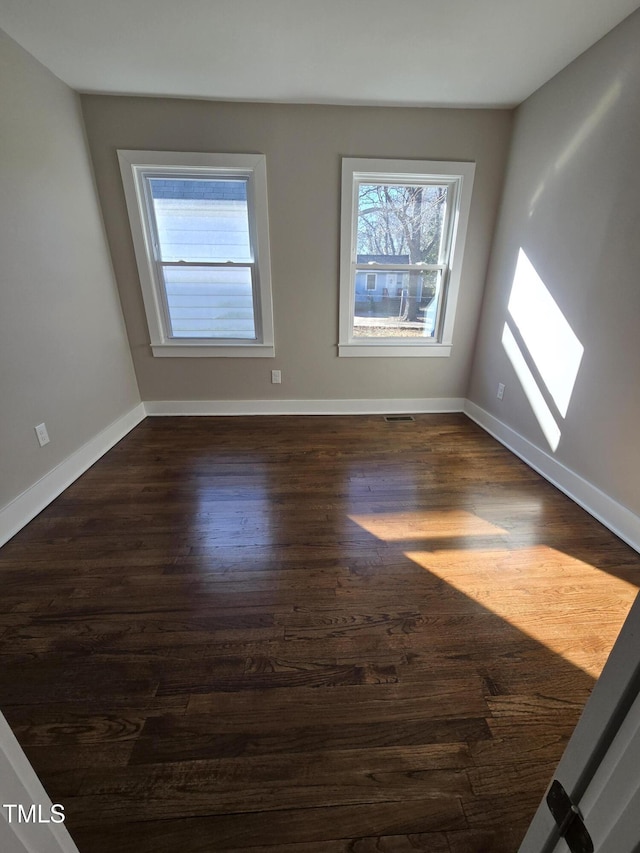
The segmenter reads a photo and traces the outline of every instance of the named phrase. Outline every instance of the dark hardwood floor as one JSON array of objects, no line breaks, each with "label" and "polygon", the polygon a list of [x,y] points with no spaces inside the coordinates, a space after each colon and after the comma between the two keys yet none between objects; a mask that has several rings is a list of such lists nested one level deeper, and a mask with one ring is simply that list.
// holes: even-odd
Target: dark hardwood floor
[{"label": "dark hardwood floor", "polygon": [[0,706],[54,802],[65,805],[68,827],[82,853],[206,853],[223,850],[281,853],[515,853],[640,583],[640,557],[462,415],[433,415],[390,424],[381,417],[156,418],[145,421],[0,551]]}]

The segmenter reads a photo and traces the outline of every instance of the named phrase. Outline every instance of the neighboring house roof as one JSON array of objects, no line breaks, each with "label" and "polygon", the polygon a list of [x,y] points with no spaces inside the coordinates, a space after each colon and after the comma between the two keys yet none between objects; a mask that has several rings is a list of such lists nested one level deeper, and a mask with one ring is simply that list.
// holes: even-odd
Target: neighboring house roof
[{"label": "neighboring house roof", "polygon": [[225,200],[234,200],[243,201],[247,199],[246,188],[246,180],[232,180],[228,181],[208,178],[204,180],[192,179],[173,179],[151,178],[153,198],[158,199],[174,199],[185,200],[190,199]]},{"label": "neighboring house roof", "polygon": [[400,255],[366,254],[365,254],[357,254],[357,263],[377,263],[390,265],[391,264],[405,264],[409,263],[409,254]]}]

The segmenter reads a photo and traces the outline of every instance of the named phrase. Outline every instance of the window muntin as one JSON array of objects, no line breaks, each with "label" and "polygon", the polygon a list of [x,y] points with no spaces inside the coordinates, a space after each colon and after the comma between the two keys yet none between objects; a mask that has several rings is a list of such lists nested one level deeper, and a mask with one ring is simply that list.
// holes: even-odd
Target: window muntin
[{"label": "window muntin", "polygon": [[274,355],[266,194],[266,169],[263,155],[217,155],[124,151],[119,154],[151,339],[153,355]]},{"label": "window muntin", "polygon": [[[340,355],[448,355],[450,351],[455,308],[475,164],[425,161],[375,161],[343,159],[341,275]],[[366,286],[368,276],[375,273],[379,278],[375,294]]]}]

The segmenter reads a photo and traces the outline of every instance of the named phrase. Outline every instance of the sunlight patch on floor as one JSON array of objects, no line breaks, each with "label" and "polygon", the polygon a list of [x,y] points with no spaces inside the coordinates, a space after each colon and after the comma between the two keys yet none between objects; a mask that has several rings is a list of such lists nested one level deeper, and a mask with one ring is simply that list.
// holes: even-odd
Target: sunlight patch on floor
[{"label": "sunlight patch on floor", "polygon": [[377,538],[386,542],[420,539],[461,538],[475,536],[506,536],[507,531],[469,511],[457,509],[447,510],[417,511],[412,512],[362,515],[348,515],[349,519]]},{"label": "sunlight patch on floor", "polygon": [[[635,585],[545,545],[536,545],[512,550],[441,550],[433,552],[406,551],[407,558],[593,677],[598,677],[638,591]],[[593,630],[593,617],[597,615],[598,633]]]}]

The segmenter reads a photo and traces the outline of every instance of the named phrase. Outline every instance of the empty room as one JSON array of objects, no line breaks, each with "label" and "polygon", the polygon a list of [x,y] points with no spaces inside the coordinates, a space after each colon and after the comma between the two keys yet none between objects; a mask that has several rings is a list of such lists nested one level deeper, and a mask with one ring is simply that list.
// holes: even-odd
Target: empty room
[{"label": "empty room", "polygon": [[112,0],[0,0],[0,848],[8,853],[632,853],[640,842],[640,599],[640,390],[640,170],[640,12],[638,0],[488,0],[484,3],[275,0]]}]

